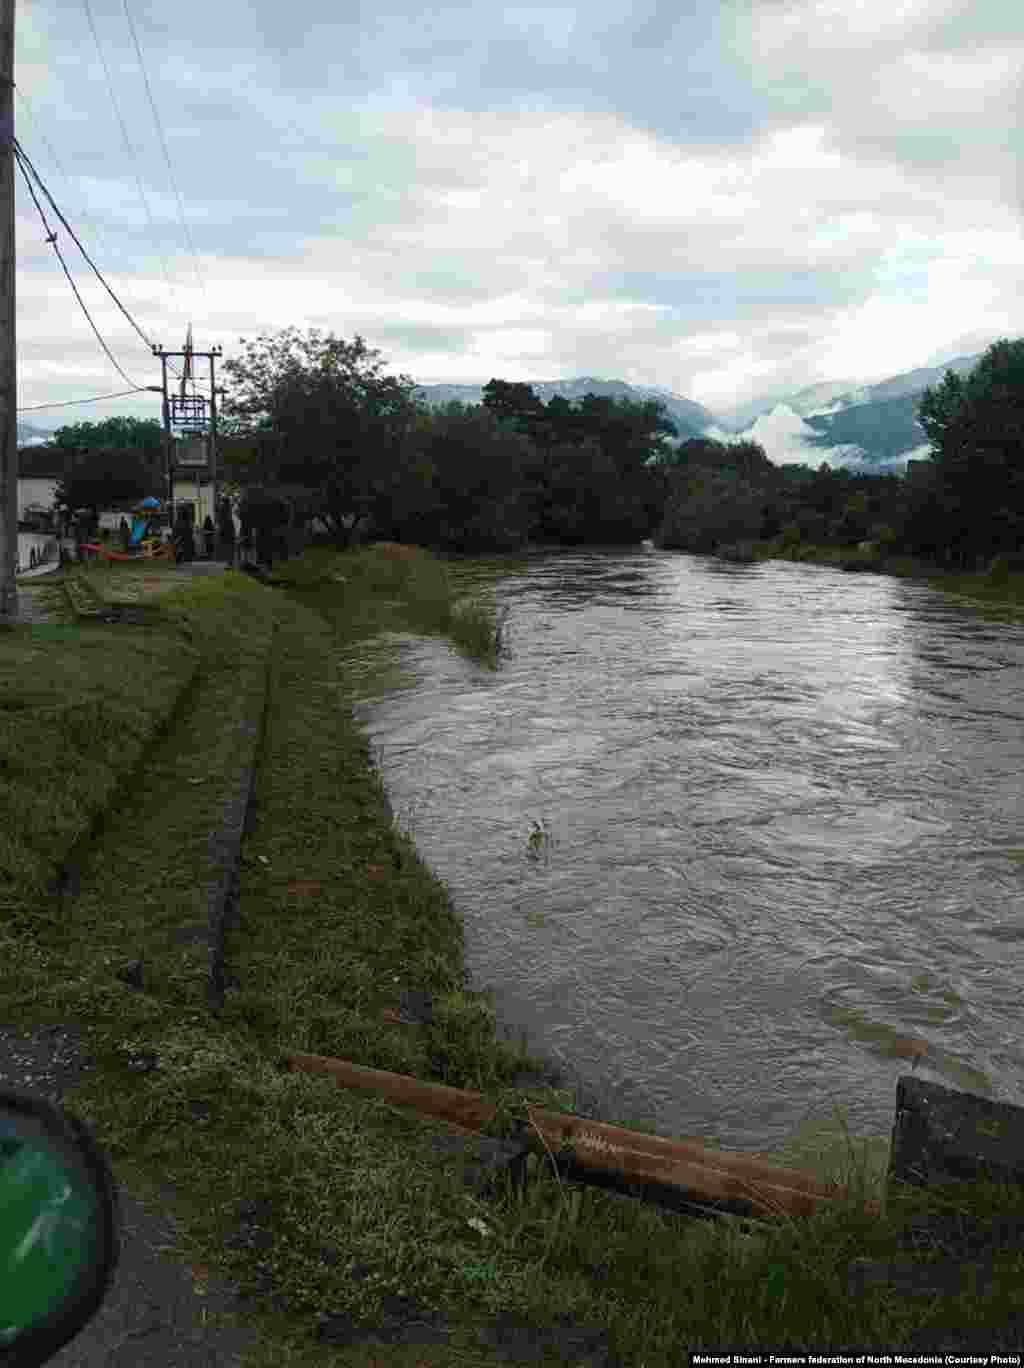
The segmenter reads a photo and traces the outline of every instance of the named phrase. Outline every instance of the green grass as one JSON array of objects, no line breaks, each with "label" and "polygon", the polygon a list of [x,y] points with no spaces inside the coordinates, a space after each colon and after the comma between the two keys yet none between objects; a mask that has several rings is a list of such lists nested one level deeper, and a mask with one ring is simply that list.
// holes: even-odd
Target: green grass
[{"label": "green grass", "polygon": [[941,568],[919,558],[896,554],[887,555],[859,550],[857,546],[839,546],[804,543],[788,546],[777,540],[752,543],[757,560],[778,559],[835,566],[855,562],[868,565],[878,573],[904,578],[920,578],[947,595],[965,598],[1001,610],[1015,612],[1024,608],[1024,573],[1011,573],[1002,577],[990,575],[988,571],[960,572]]},{"label": "green grass", "polygon": [[[20,627],[0,632],[0,1019],[26,1028],[57,1021],[78,1026],[98,1064],[66,1100],[93,1127],[129,1191],[168,1204],[181,1225],[176,1255],[254,1289],[268,1273],[274,1290],[252,1307],[262,1333],[255,1365],[482,1365],[508,1361],[478,1346],[474,1332],[504,1311],[543,1327],[569,1312],[577,1324],[603,1327],[623,1364],[679,1364],[693,1345],[893,1348],[944,1325],[1000,1326],[1020,1304],[1021,1254],[1007,1250],[993,1292],[914,1301],[880,1288],[854,1299],[846,1291],[849,1260],[890,1256],[909,1213],[955,1204],[983,1223],[1024,1208],[1021,1189],[893,1194],[880,1220],[864,1215],[863,1198],[883,1196],[888,1143],[850,1139],[822,1081],[815,1110],[823,1131],[799,1134],[775,1157],[850,1185],[850,1198],[806,1221],[691,1220],[610,1192],[567,1184],[546,1160],[530,1157],[531,1179],[520,1193],[507,1184],[492,1202],[472,1197],[428,1143],[436,1128],[375,1098],[341,1090],[327,1077],[288,1072],[283,1055],[308,1051],[483,1092],[508,1117],[525,1115],[526,1101],[571,1112],[573,1093],[513,1081],[545,1063],[499,1039],[491,994],[468,991],[462,923],[446,890],[396,824],[351,706],[361,688],[350,662],[384,630],[441,633],[483,669],[501,668],[492,586],[514,562],[390,561],[372,549],[340,554],[320,549],[274,571],[287,588],[270,589],[240,574],[196,581],[157,600],[146,627],[71,626],[71,637]],[[204,1005],[205,946],[176,933],[206,923],[210,835],[238,778],[237,724],[272,635],[275,643],[267,720],[250,830],[244,842],[239,925],[228,934],[227,969],[240,980],[218,1016]],[[457,1330],[448,1348],[339,1349],[315,1341],[316,1315],[326,1310],[371,1325],[388,1295],[442,1311]],[[52,867],[76,840],[87,843],[80,897],[62,904],[44,891]],[[380,1014],[410,988],[433,994],[436,1020],[427,1028],[382,1027]],[[239,1248],[230,1241],[244,1200],[264,1201],[270,1248]],[[85,571],[107,598],[130,597],[133,570]],[[522,832],[524,861],[543,853],[546,827]],[[142,991],[119,977],[129,961],[144,960]],[[646,1117],[600,1118],[652,1131]]]}]

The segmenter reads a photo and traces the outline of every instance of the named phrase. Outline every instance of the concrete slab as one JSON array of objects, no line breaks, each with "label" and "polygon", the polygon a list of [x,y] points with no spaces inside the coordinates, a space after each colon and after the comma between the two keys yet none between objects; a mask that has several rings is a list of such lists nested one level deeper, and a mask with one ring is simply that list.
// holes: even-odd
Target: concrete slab
[{"label": "concrete slab", "polygon": [[986,1174],[998,1181],[1024,1183],[1024,1108],[953,1090],[911,1075],[899,1078],[889,1174],[889,1180],[920,1186],[975,1178]]}]

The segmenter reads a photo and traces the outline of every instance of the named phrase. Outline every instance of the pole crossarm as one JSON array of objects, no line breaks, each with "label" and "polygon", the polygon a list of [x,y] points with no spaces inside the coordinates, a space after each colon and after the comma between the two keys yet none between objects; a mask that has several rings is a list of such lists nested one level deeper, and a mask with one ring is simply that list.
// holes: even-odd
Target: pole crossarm
[{"label": "pole crossarm", "polygon": [[[217,468],[217,415],[215,373],[215,362],[222,354],[222,347],[216,346],[209,351],[197,350],[187,343],[182,351],[165,350],[161,345],[152,345],[153,355],[161,358],[163,379],[162,387],[165,460],[169,510],[172,526],[174,521],[174,479],[175,467],[172,457],[173,442],[172,427],[203,431],[206,425],[205,398],[187,398],[184,394],[185,379],[191,375],[191,362],[194,357],[208,358],[210,367],[210,410],[207,466],[211,487],[213,517],[216,518],[218,481]],[[167,362],[169,358],[184,358],[186,362],[185,374],[182,378],[182,392],[179,397],[168,394],[167,377]],[[173,421],[180,416],[185,416],[185,422]]]}]

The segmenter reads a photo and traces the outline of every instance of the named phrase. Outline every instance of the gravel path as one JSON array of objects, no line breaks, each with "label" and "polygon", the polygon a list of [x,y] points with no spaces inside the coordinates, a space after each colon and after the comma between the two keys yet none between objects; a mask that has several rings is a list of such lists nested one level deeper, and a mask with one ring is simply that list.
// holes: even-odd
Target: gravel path
[{"label": "gravel path", "polygon": [[[52,577],[59,566],[49,566],[44,569],[32,571],[18,577],[17,584],[18,611],[14,621],[20,625],[34,625],[63,621],[63,616],[53,605],[52,600],[59,587]],[[160,575],[166,590],[175,587],[181,582],[192,578],[220,574],[230,567],[226,562],[212,561],[195,561],[177,564],[171,572]]]}]

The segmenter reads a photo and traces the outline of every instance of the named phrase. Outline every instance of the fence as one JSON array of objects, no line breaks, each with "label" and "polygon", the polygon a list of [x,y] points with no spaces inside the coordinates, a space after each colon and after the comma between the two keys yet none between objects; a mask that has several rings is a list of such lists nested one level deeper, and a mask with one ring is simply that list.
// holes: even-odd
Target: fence
[{"label": "fence", "polygon": [[35,568],[40,565],[55,562],[58,557],[58,539],[53,535],[41,533],[19,533],[17,539],[17,573],[22,574]]}]

